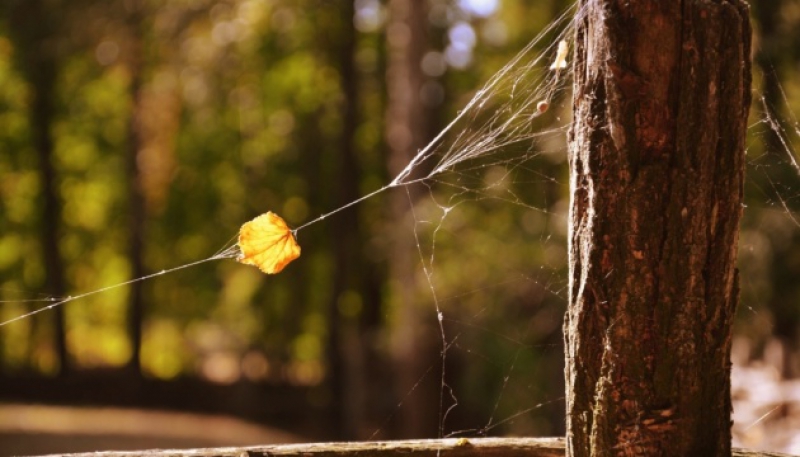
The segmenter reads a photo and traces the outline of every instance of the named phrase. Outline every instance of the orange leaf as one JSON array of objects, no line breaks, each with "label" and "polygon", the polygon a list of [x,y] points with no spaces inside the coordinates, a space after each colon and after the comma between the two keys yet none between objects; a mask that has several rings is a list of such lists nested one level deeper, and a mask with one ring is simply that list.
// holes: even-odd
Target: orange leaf
[{"label": "orange leaf", "polygon": [[240,229],[238,245],[242,253],[236,258],[240,263],[257,266],[263,272],[269,274],[276,274],[292,261],[300,256],[301,250],[290,229],[282,218],[271,212],[267,212],[244,224]]}]

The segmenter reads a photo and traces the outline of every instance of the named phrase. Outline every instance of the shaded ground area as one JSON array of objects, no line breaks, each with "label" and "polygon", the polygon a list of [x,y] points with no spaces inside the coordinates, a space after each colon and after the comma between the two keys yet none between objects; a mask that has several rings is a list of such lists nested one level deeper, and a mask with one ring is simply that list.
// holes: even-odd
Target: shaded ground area
[{"label": "shaded ground area", "polygon": [[88,370],[72,373],[63,377],[45,377],[34,375],[0,376],[0,403],[21,404],[46,404],[50,405],[112,407],[155,410],[165,410],[229,416],[280,429],[317,440],[325,440],[334,438],[326,435],[329,417],[323,389],[283,384],[240,382],[229,384],[219,384],[196,378],[188,377],[165,380],[138,378],[122,370]]},{"label": "shaded ground area", "polygon": [[[133,378],[122,372],[89,371],[72,374],[65,378],[45,378],[34,376],[0,377],[0,456],[162,448],[197,448],[264,445],[280,443],[315,442],[338,438],[329,434],[330,415],[326,407],[324,391],[296,386],[243,383],[220,385],[193,378],[164,381]],[[781,375],[780,356],[752,360],[738,343],[733,352],[732,392],[734,403],[733,446],[800,454],[800,379],[786,379]]]},{"label": "shaded ground area", "polygon": [[0,409],[0,455],[5,456],[109,450],[134,450],[158,448],[181,448],[247,446],[281,443],[293,443],[301,441],[296,435],[222,415],[209,415],[117,408],[68,407],[14,404],[1,404]]}]

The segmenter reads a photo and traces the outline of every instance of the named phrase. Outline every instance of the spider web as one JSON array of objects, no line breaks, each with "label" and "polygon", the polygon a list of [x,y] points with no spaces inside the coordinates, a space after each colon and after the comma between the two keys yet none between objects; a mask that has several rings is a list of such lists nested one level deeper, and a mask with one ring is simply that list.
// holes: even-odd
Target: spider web
[{"label": "spider web", "polygon": [[[478,90],[448,125],[386,185],[294,228],[295,234],[382,193],[420,191],[426,196],[409,204],[419,264],[418,296],[431,306],[427,315],[439,340],[438,363],[417,374],[418,379],[371,436],[379,436],[423,383],[435,381],[439,386],[439,437],[500,433],[554,432],[543,424],[554,411],[562,408],[562,350],[560,327],[566,303],[566,221],[567,201],[565,132],[569,122],[569,69],[551,68],[562,40],[567,43],[584,12],[574,7],[567,9]],[[758,315],[760,303],[757,292],[765,272],[757,272],[752,256],[761,255],[756,227],[768,223],[784,233],[795,233],[800,226],[796,209],[800,203],[797,178],[800,173],[794,145],[800,138],[800,126],[792,114],[786,121],[764,104],[751,128],[752,141],[748,153],[748,206],[743,227],[742,250],[743,310]],[[45,306],[0,322],[0,328],[67,303],[212,261],[235,258],[239,250],[230,243],[210,257],[74,296],[31,299],[24,302],[44,302]],[[459,413],[479,408],[470,400],[481,395],[492,397],[492,408],[483,420],[465,423]],[[462,372],[458,379],[488,379],[487,371],[498,373],[488,387],[459,380],[448,370],[456,364]],[[773,133],[779,140],[773,148],[764,147],[760,138]],[[541,415],[533,414],[540,409],[553,409]],[[540,379],[543,386],[533,385],[533,379]],[[498,361],[497,352],[508,355]],[[745,422],[755,426],[756,417]],[[465,238],[474,241],[465,247]]]},{"label": "spider web", "polygon": [[[558,176],[566,161],[565,135],[568,119],[566,88],[570,83],[569,69],[563,63],[574,24],[582,18],[575,6],[566,10],[475,92],[451,122],[386,185],[293,229],[294,234],[387,191],[406,191],[417,186],[428,196],[409,206],[422,274],[418,283],[422,300],[433,302],[431,316],[441,340],[440,363],[419,374],[421,380],[409,389],[405,397],[413,396],[422,380],[437,378],[440,385],[439,436],[486,434],[526,418],[526,414],[543,406],[559,404],[564,396],[560,393],[542,402],[542,391],[534,386],[519,384],[517,379],[532,379],[541,353],[561,363],[561,345],[558,333],[565,304],[566,233],[567,185]],[[492,412],[482,424],[458,424],[458,430],[448,425],[449,416],[461,405],[470,408],[469,402],[458,399],[477,386],[452,386],[446,369],[451,354],[477,359],[503,374],[495,390]],[[75,295],[26,300],[46,305],[0,322],[1,328],[56,307],[212,261],[236,258],[240,251],[232,241],[210,257]],[[488,217],[487,227],[472,227],[481,214],[510,205],[509,220],[501,221]],[[496,328],[508,312],[497,313],[509,303],[524,324],[517,329]],[[462,246],[458,239],[466,235],[477,242],[469,250],[470,262],[455,267]],[[493,360],[492,348],[480,347],[498,342],[512,348],[508,360]],[[519,396],[506,401],[512,391],[537,399],[521,410],[517,406]],[[529,260],[510,253],[527,245]],[[390,415],[390,419],[404,407],[402,399]],[[540,265],[536,272],[530,270],[531,257]],[[560,386],[560,370],[546,370],[557,373],[555,385]],[[462,274],[451,273],[464,266]],[[465,291],[467,281],[474,286]]]}]

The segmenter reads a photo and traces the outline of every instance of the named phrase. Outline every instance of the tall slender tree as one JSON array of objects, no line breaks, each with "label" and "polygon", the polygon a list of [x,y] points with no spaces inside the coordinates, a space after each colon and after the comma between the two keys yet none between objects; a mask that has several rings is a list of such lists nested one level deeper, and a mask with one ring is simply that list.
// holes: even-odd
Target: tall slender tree
[{"label": "tall slender tree", "polygon": [[[144,142],[143,120],[144,112],[142,88],[143,58],[143,34],[144,6],[141,0],[126,1],[129,35],[130,33],[128,64],[130,76],[129,90],[130,104],[126,157],[126,169],[128,188],[129,217],[128,222],[129,239],[128,254],[132,278],[138,278],[145,275],[144,258],[145,199],[140,167],[142,150]],[[144,312],[143,293],[143,283],[139,281],[131,284],[128,302],[128,323],[132,352],[128,365],[134,373],[141,375],[141,355]]]},{"label": "tall slender tree", "polygon": [[[29,0],[11,0],[5,5],[8,9],[8,23],[16,45],[19,50],[17,54],[22,71],[29,84],[31,94],[29,109],[31,140],[38,157],[39,175],[42,199],[40,229],[42,260],[45,272],[45,292],[58,297],[66,295],[66,283],[64,273],[64,262],[59,245],[62,229],[61,215],[63,205],[58,193],[58,178],[54,160],[54,142],[52,130],[56,114],[56,82],[58,77],[60,54],[59,41],[59,13],[63,7],[59,1]],[[54,324],[56,353],[61,375],[68,371],[69,363],[65,324],[64,307],[56,307],[51,314]]]},{"label": "tall slender tree", "polygon": [[[360,292],[359,280],[362,260],[357,247],[360,231],[358,207],[354,207],[342,215],[331,220],[334,271],[332,287],[328,304],[328,349],[329,381],[333,395],[332,424],[339,428],[338,436],[352,440],[357,434],[358,425],[364,415],[358,406],[364,402],[357,401],[362,391],[356,387],[362,374],[358,368],[358,355],[347,339],[354,337],[341,311],[342,302],[347,299],[348,294]],[[339,11],[335,36],[338,40],[335,52],[340,78],[342,125],[339,141],[339,155],[341,159],[336,165],[334,206],[339,207],[358,198],[361,175],[355,143],[355,134],[359,118],[358,81],[355,67],[356,31],[353,21],[355,12],[354,1],[348,0],[335,4]]]},{"label": "tall slender tree", "polygon": [[[389,268],[395,311],[393,343],[397,394],[402,398],[412,392],[404,401],[404,406],[400,412],[400,437],[422,437],[435,435],[437,428],[436,411],[439,399],[438,378],[434,375],[427,376],[422,384],[419,379],[438,363],[435,334],[426,322],[424,312],[430,311],[420,306],[415,286],[419,258],[413,231],[408,228],[414,223],[411,208],[422,196],[419,188],[410,187],[396,190],[390,197],[391,220],[394,226]],[[430,110],[423,105],[420,94],[424,79],[420,64],[427,47],[427,3],[423,0],[391,0],[389,4],[389,21],[386,34],[388,50],[387,77],[388,100],[386,118],[386,137],[389,150],[389,172],[395,177],[428,142],[430,135],[428,126],[431,120]]]}]

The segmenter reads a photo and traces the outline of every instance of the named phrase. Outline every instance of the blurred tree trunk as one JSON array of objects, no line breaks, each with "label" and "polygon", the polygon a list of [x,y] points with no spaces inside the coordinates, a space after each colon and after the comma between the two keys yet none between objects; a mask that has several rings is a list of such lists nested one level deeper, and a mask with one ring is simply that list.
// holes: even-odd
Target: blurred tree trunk
[{"label": "blurred tree trunk", "polygon": [[[419,188],[412,186],[394,190],[390,197],[393,244],[390,251],[389,267],[391,294],[393,298],[392,348],[395,366],[394,371],[396,394],[403,404],[399,411],[399,436],[406,438],[435,436],[438,432],[439,398],[440,388],[436,368],[440,363],[438,341],[432,336],[437,334],[431,327],[435,318],[428,302],[420,303],[418,284],[419,255],[413,231],[414,220],[410,208],[422,197]],[[389,172],[395,177],[429,141],[431,116],[420,100],[420,92],[424,79],[420,63],[427,47],[427,13],[426,2],[422,0],[390,0],[389,5],[389,22],[387,26],[387,44],[388,48],[387,81],[388,98],[386,120],[386,138],[389,149]]]},{"label": "blurred tree trunk", "polygon": [[731,456],[730,344],[733,318],[738,301],[738,274],[735,268],[742,199],[746,122],[750,100],[750,29],[747,6],[741,1],[711,2],[692,0],[681,2],[582,0],[588,16],[579,23],[575,39],[574,123],[570,132],[571,206],[569,310],[565,324],[568,436],[569,456],[645,455],[650,456]]},{"label": "blurred tree trunk", "polygon": [[[385,342],[390,333],[386,311],[389,307],[387,303],[385,290],[388,283],[388,277],[386,259],[375,255],[371,245],[363,243],[362,237],[361,248],[365,263],[363,269],[363,309],[359,316],[359,338],[362,348],[363,379],[366,383],[363,387],[365,407],[365,417],[362,426],[368,427],[359,434],[359,439],[382,439],[390,430],[383,426],[386,420],[397,408],[391,392],[387,393],[387,387],[392,385],[391,370],[393,366],[391,355],[386,349]],[[388,104],[386,71],[387,67],[387,51],[384,27],[375,40],[369,42],[377,54],[377,64],[373,71],[362,72],[365,85],[372,82],[381,96],[375,110],[364,109],[368,116],[384,112]],[[367,239],[385,234],[386,198],[383,194],[373,200],[373,217],[362,217],[362,233]],[[372,166],[363,170],[366,180],[371,177],[379,182],[388,182],[388,150],[384,139],[373,151],[375,159]],[[384,125],[385,116],[375,116],[379,125]],[[363,116],[361,121],[366,122]]]},{"label": "blurred tree trunk", "polygon": [[[6,5],[10,11],[8,23],[17,46],[22,72],[30,85],[31,95],[29,110],[32,142],[38,156],[42,203],[41,222],[41,249],[46,276],[45,283],[46,293],[60,298],[67,294],[64,274],[64,262],[59,248],[62,206],[58,193],[58,185],[53,155],[54,149],[52,130],[55,113],[55,105],[59,44],[57,21],[54,12],[60,10],[58,2],[50,2],[39,0],[10,0]],[[53,309],[56,354],[59,365],[59,370],[62,375],[69,370],[69,362],[65,326],[64,307],[60,306]]]},{"label": "blurred tree trunk", "polygon": [[[130,33],[128,64],[130,76],[129,94],[130,98],[130,113],[128,123],[126,166],[128,189],[129,217],[129,250],[128,254],[131,271],[131,279],[143,277],[145,273],[143,258],[144,243],[145,201],[140,165],[143,159],[142,150],[145,141],[143,124],[145,113],[142,90],[143,50],[143,3],[139,0],[131,0],[125,4],[128,9],[128,25]],[[141,354],[144,312],[143,295],[143,283],[138,281],[131,284],[128,300],[128,323],[132,352],[128,367],[137,375],[141,375]]]},{"label": "blurred tree trunk", "polygon": [[[783,0],[773,0],[767,4],[760,2],[753,2],[754,17],[760,27],[760,44],[754,59],[762,74],[762,100],[769,115],[773,116],[770,121],[780,124],[781,107],[784,103],[779,74],[784,65],[783,58],[791,54],[788,50],[793,41],[780,33],[779,29]],[[786,298],[800,296],[797,281],[799,265],[793,260],[793,249],[775,249],[772,264],[774,287],[776,293],[772,293],[768,306],[774,317],[774,333],[783,345],[782,375],[787,378],[795,377],[799,373],[794,373],[792,360],[797,349],[798,331],[800,331],[800,311],[795,300]],[[770,152],[782,156],[785,148],[777,132],[770,130],[764,133],[765,148]],[[793,170],[787,170],[782,177],[788,181],[796,177]]]},{"label": "blurred tree trunk", "polygon": [[[359,282],[363,268],[358,243],[360,237],[359,210],[358,205],[330,220],[334,263],[332,288],[328,305],[328,343],[329,385],[332,392],[332,424],[340,439],[354,439],[363,417],[363,369],[358,362],[360,358],[358,342],[352,340],[358,336],[342,312],[348,305],[347,301],[361,296]],[[341,159],[337,164],[337,174],[332,181],[335,185],[333,207],[340,207],[358,198],[361,173],[356,153],[355,134],[358,122],[358,85],[355,63],[356,32],[353,22],[355,8],[352,0],[335,3],[339,18],[336,32],[329,35],[338,37],[335,54],[338,58],[338,65],[342,95],[341,112],[342,124],[339,149]]]}]

